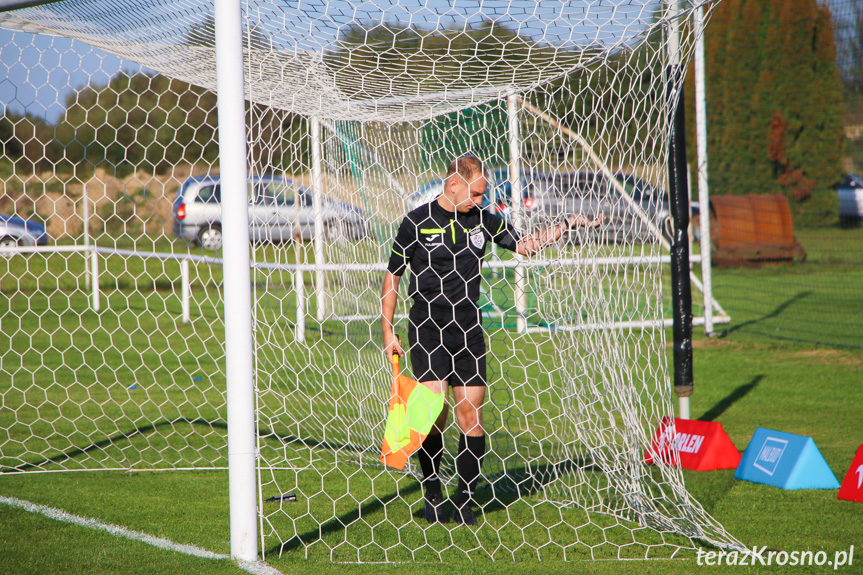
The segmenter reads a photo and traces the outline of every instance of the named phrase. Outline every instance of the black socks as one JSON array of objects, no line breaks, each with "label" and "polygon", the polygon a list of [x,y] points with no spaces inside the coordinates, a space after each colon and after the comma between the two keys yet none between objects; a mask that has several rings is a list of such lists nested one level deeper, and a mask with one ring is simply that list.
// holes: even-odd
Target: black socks
[{"label": "black socks", "polygon": [[455,503],[459,508],[470,500],[476,490],[479,479],[481,464],[485,452],[486,444],[485,435],[479,436],[466,436],[460,433],[458,454],[456,461],[456,469],[459,478]]},{"label": "black socks", "polygon": [[[469,501],[475,492],[479,481],[481,465],[486,449],[486,440],[485,435],[476,437],[460,434],[458,452],[456,460],[456,469],[459,480],[455,499],[455,503],[459,508]],[[423,473],[423,482],[426,499],[430,500],[437,496],[442,499],[441,483],[439,477],[439,473],[443,451],[443,438],[441,433],[435,433],[427,436],[417,454],[418,459]]]},{"label": "black socks", "polygon": [[417,454],[424,477],[423,483],[425,490],[425,497],[430,500],[436,496],[442,499],[441,483],[439,477],[439,473],[443,451],[443,443],[442,434],[438,433],[434,433],[427,436]]}]

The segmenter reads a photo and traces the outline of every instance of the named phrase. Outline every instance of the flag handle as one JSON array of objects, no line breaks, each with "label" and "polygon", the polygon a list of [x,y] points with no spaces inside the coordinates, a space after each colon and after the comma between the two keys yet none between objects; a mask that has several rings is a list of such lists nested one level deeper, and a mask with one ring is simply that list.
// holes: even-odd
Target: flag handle
[{"label": "flag handle", "polygon": [[[398,353],[394,351],[392,355],[393,372],[394,378],[398,378],[400,374],[399,357]],[[396,339],[401,346],[401,342],[400,337],[396,334]]]}]

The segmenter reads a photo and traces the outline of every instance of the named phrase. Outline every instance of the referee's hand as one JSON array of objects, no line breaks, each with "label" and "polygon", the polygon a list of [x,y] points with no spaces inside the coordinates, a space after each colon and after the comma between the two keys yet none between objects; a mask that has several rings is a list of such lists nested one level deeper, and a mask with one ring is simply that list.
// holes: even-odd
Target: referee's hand
[{"label": "referee's hand", "polygon": [[401,357],[405,357],[405,353],[401,345],[400,338],[391,336],[388,341],[384,340],[384,350],[385,356],[389,359],[396,354]]},{"label": "referee's hand", "polygon": [[577,227],[594,228],[598,227],[603,223],[605,218],[604,214],[601,211],[596,218],[592,220],[583,214],[569,215],[564,220],[570,229]]}]

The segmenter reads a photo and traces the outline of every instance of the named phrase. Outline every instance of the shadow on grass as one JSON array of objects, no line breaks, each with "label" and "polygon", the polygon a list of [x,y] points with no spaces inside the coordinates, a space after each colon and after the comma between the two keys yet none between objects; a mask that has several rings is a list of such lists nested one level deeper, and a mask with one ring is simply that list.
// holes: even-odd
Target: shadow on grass
[{"label": "shadow on grass", "polygon": [[380,497],[373,501],[360,505],[357,509],[336,517],[322,524],[318,528],[309,530],[302,534],[296,535],[284,543],[278,543],[266,552],[270,554],[276,553],[283,554],[312,544],[323,539],[328,535],[344,531],[352,524],[361,518],[382,510],[390,503],[402,497],[416,492],[420,490],[420,482],[414,482],[410,486],[399,490],[384,497]]},{"label": "shadow on grass", "polygon": [[[154,432],[163,427],[172,427],[178,424],[198,425],[213,429],[219,429],[227,432],[227,423],[219,420],[211,421],[200,418],[191,419],[183,417],[172,419],[137,427],[133,430],[128,432],[121,432],[114,435],[92,443],[85,447],[74,447],[51,457],[47,457],[35,462],[23,463],[16,466],[0,467],[0,472],[20,472],[40,469],[49,464],[58,464],[95,451],[103,450],[123,441],[129,441],[138,436],[143,436]],[[376,456],[378,452],[377,448],[356,446],[352,444],[329,441],[321,441],[309,438],[302,438],[285,434],[279,434],[266,428],[260,427],[258,435],[262,440],[277,440],[282,445],[290,445],[308,448],[321,448],[333,451],[349,451],[357,453],[372,453]],[[131,463],[128,468],[133,468],[135,464]]]},{"label": "shadow on grass", "polygon": [[753,390],[760,382],[765,377],[762,373],[753,378],[750,382],[739,386],[729,394],[718,402],[700,417],[698,419],[701,421],[714,421],[735,403],[740,400]]},{"label": "shadow on grass", "polygon": [[[489,487],[477,490],[476,502],[482,509],[484,514],[504,510],[521,498],[525,497],[542,490],[549,484],[578,469],[584,470],[597,469],[590,462],[569,460],[560,463],[529,467],[521,467],[508,470],[488,478]],[[331,534],[342,532],[361,518],[382,510],[390,503],[401,500],[404,505],[409,505],[402,497],[421,491],[420,481],[413,481],[406,487],[398,487],[396,491],[376,498],[376,500],[360,505],[356,509],[333,518],[323,523],[318,527],[296,535],[284,543],[276,543],[267,553],[283,553],[309,546]],[[410,515],[419,523],[425,523],[423,507],[419,507]]]},{"label": "shadow on grass", "polygon": [[[694,472],[686,481],[687,488],[698,501],[704,510],[711,514],[714,510],[716,505],[724,499],[739,482],[734,477],[733,470],[718,470],[705,473],[701,472]],[[714,421],[726,411],[756,388],[764,378],[764,374],[758,374],[750,382],[740,385],[730,393],[715,404],[697,420],[703,421]]]},{"label": "shadow on grass", "polygon": [[602,473],[601,469],[590,461],[582,459],[576,460],[571,459],[555,463],[520,467],[504,471],[496,476],[488,477],[489,488],[485,490],[478,490],[476,500],[486,513],[504,510],[520,499],[534,494],[544,490],[548,485],[577,471],[590,471]]},{"label": "shadow on grass", "polygon": [[[208,421],[200,418],[192,419],[181,417],[176,419],[140,426],[129,432],[122,432],[93,443],[86,447],[75,447],[51,457],[44,458],[36,462],[27,463],[5,469],[0,468],[0,471],[19,472],[40,469],[49,464],[59,464],[79,456],[110,447],[121,441],[129,441],[138,436],[146,435],[153,432],[162,427],[179,424],[200,425],[211,428],[227,430],[227,424],[222,421]],[[133,468],[135,464],[129,464],[129,469]]]},{"label": "shadow on grass", "polygon": [[270,440],[277,440],[280,445],[289,445],[297,447],[312,448],[323,448],[334,452],[338,451],[340,452],[347,451],[359,454],[372,454],[376,459],[380,454],[380,447],[359,446],[355,444],[332,441],[325,441],[309,438],[303,438],[289,434],[280,434],[260,426],[258,436],[265,441]]},{"label": "shadow on grass", "polygon": [[[478,490],[475,499],[483,514],[505,511],[519,500],[541,491],[551,484],[576,472],[592,471],[601,472],[590,460],[574,459],[551,464],[526,464],[511,467],[493,475],[487,475],[488,486]],[[270,553],[282,553],[309,546],[331,535],[342,532],[363,518],[382,511],[391,503],[408,505],[408,496],[420,493],[421,485],[419,481],[409,480],[406,485],[397,484],[395,491],[377,496],[371,501],[366,501],[350,511],[329,519],[318,526],[296,535],[283,543],[277,543],[269,549]],[[11,471],[25,471],[44,468],[47,464],[59,464],[82,455],[112,447],[116,447],[117,443],[155,432],[160,428],[184,424],[222,430],[228,430],[225,421],[210,421],[200,418],[187,418],[181,417],[138,427],[129,432],[123,432],[90,444],[86,447],[76,447],[49,458],[7,469]],[[279,434],[263,427],[259,432],[262,439],[279,441],[281,445],[291,445],[335,451],[350,451],[367,455],[374,451],[375,460],[378,453],[377,448],[359,447],[353,444],[302,438],[287,434]],[[421,524],[424,520],[421,507],[411,516]]]},{"label": "shadow on grass", "polygon": [[804,299],[812,295],[813,291],[804,291],[796,294],[780,304],[772,311],[759,318],[748,320],[733,326],[723,331],[723,335],[727,335],[747,327],[755,325],[778,316],[791,306],[799,301]]}]

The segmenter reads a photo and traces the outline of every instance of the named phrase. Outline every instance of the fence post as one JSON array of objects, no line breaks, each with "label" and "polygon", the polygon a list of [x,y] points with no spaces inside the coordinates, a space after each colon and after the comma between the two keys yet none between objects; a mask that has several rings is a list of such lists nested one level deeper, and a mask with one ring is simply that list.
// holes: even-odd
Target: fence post
[{"label": "fence post", "polygon": [[298,267],[293,275],[296,301],[296,314],[295,339],[297,343],[305,343],[305,302],[304,275],[302,270]]},{"label": "fence post", "polygon": [[84,240],[85,284],[85,290],[89,291],[91,287],[90,268],[89,258],[90,252],[90,236],[89,232],[90,210],[88,192],[88,187],[89,181],[83,185],[83,193],[82,197],[83,207],[83,232]]},{"label": "fence post", "polygon": [[690,419],[689,398],[693,392],[691,271],[688,234],[689,220],[689,199],[686,192],[687,166],[686,161],[684,87],[683,81],[684,70],[680,59],[679,33],[680,0],[666,0],[669,25],[667,44],[668,54],[667,77],[667,107],[672,116],[672,128],[668,148],[669,209],[674,223],[673,238],[670,246],[673,329],[674,392],[679,397],[679,415],[681,419]]},{"label": "fence post", "polygon": [[312,166],[313,178],[312,186],[313,190],[314,235],[313,242],[316,269],[315,274],[316,318],[319,322],[323,322],[328,313],[328,305],[326,293],[326,274],[320,266],[325,264],[324,230],[323,213],[323,186],[322,163],[321,123],[319,117],[313,116],[310,121],[311,125]]},{"label": "fence post", "polygon": [[184,259],[180,261],[181,277],[181,291],[182,313],[182,323],[190,323],[190,304],[191,292],[189,268],[189,259]]},{"label": "fence post", "polygon": [[91,265],[90,265],[92,276],[91,282],[92,290],[92,300],[91,304],[94,312],[100,311],[100,301],[99,278],[99,265],[98,254],[94,248],[90,254]]}]

